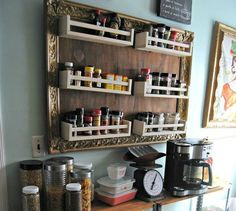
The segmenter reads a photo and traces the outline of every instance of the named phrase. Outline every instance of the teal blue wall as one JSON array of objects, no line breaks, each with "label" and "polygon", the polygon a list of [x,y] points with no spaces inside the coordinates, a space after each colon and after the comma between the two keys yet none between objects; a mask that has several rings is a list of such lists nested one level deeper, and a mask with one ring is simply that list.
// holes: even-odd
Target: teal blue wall
[{"label": "teal blue wall", "polygon": [[[45,63],[45,56],[43,26],[43,0],[3,0],[1,3],[0,24],[3,24],[0,28],[0,88],[2,101],[3,126],[6,155],[10,211],[14,211],[19,210],[20,204],[20,195],[18,169],[18,161],[31,158],[31,136],[45,134],[46,128]],[[215,143],[215,172],[229,180],[233,180],[236,175],[236,159],[234,150],[236,146],[235,138],[236,134],[233,130],[207,130],[201,128],[202,115],[204,104],[205,91],[207,82],[209,56],[213,25],[215,20],[236,27],[236,15],[235,11],[236,5],[236,0],[229,0],[225,1],[219,0],[193,0],[193,16],[191,25],[184,25],[156,17],[156,0],[102,0],[98,1],[94,0],[77,0],[80,2],[150,20],[164,23],[195,32],[194,52],[193,61],[191,95],[189,117],[188,135],[194,137],[202,137],[207,136],[219,139]],[[110,162],[119,160],[126,150],[124,149],[117,149],[113,150],[104,150],[73,153],[67,154],[74,156],[77,160],[93,162],[95,167],[96,177],[103,176],[106,170],[105,166]],[[190,202],[186,202],[177,206],[166,207],[163,211],[187,210]],[[165,151],[165,144],[156,145],[157,150]],[[232,193],[236,196],[235,187]],[[160,161],[164,164],[164,158]],[[178,206],[184,206],[183,210]]]}]

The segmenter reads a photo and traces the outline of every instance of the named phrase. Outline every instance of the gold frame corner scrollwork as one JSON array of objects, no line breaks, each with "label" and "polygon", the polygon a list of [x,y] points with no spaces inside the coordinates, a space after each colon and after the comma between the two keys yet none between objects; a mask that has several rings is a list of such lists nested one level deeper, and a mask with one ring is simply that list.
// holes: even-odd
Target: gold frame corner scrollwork
[{"label": "gold frame corner scrollwork", "polygon": [[[45,0],[46,8],[46,36],[47,70],[47,101],[48,123],[48,150],[50,154],[95,149],[100,149],[122,147],[126,147],[132,145],[141,145],[148,144],[163,143],[170,139],[182,138],[186,136],[184,134],[143,137],[135,135],[128,137],[115,138],[80,141],[69,141],[63,140],[60,136],[60,93],[58,81],[58,17],[65,15],[70,15],[81,20],[87,20],[91,18],[91,11],[96,8],[63,0]],[[121,14],[119,14],[125,18],[125,23],[127,28],[135,28],[136,32],[142,30],[146,25],[152,23],[149,21],[143,20]],[[180,63],[180,75],[181,79],[186,81],[188,85],[190,83],[191,61],[192,57],[187,58],[183,57]],[[178,100],[177,105],[177,111],[179,112],[181,117],[187,119],[188,105],[188,101],[183,99],[184,100]],[[193,33],[186,31],[185,37],[184,35],[185,41],[193,41]]]}]

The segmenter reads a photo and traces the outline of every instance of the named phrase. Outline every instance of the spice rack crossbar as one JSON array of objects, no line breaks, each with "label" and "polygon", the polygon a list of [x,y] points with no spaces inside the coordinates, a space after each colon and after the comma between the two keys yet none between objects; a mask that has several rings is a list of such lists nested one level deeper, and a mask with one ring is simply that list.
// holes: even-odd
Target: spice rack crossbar
[{"label": "spice rack crossbar", "polygon": [[[137,120],[134,120],[133,123],[133,128],[132,132],[135,134],[142,136],[148,136],[165,135],[181,134],[185,134],[186,133],[185,128],[185,122],[181,120],[179,124],[172,124],[154,125],[147,125],[145,122]],[[153,129],[157,128],[163,128],[163,130],[161,131],[156,132],[154,131],[148,132],[147,133],[148,129]],[[176,127],[179,129],[177,130],[169,130],[171,129],[166,130],[166,128],[174,128]]]},{"label": "spice rack crossbar", "polygon": [[[70,141],[90,140],[95,139],[113,138],[118,137],[127,137],[131,135],[131,127],[132,123],[131,122],[126,120],[122,120],[121,124],[119,125],[102,126],[82,127],[73,127],[72,124],[65,122],[62,121],[61,124],[61,135],[63,139]],[[114,129],[118,129],[121,131],[118,133],[112,133],[97,135],[77,135],[78,132],[92,131],[99,130],[113,130],[111,129],[116,130]]]},{"label": "spice rack crossbar", "polygon": [[[186,88],[177,88],[173,87],[155,86],[151,86],[146,83],[148,82],[142,81],[135,81],[134,84],[134,94],[138,96],[148,97],[152,97],[169,98],[173,98],[188,99],[188,89]],[[160,94],[148,94],[147,91],[149,89],[153,90],[157,90],[174,91],[178,93],[178,94],[183,92],[185,94],[183,95],[178,95]]]},{"label": "spice rack crossbar", "polygon": [[[86,91],[101,92],[105,93],[122,94],[127,95],[131,95],[132,83],[132,79],[128,79],[128,82],[122,82],[104,79],[93,78],[89,77],[80,76],[72,75],[71,76],[70,71],[61,71],[60,70],[59,83],[60,88],[65,89],[70,89]],[[80,86],[75,85],[71,85],[71,81],[86,81],[99,83],[104,84],[109,84],[116,85],[125,86],[127,91],[126,91],[111,89],[100,88],[83,86],[79,85]]]},{"label": "spice rack crossbar", "polygon": [[[168,40],[148,36],[148,32],[140,32],[142,33],[137,33],[135,39],[135,48],[139,50],[149,51],[159,53],[166,54],[174,56],[183,57],[187,56],[191,56],[192,52],[192,43],[184,43],[176,42]],[[153,40],[154,41],[157,43],[161,43],[174,46],[177,47],[183,48],[186,50],[179,50],[166,48],[164,47],[154,46],[150,44]]]},{"label": "spice rack crossbar", "polygon": [[[82,22],[73,20],[71,18],[68,14],[67,16],[64,16],[60,17],[59,24],[59,36],[62,37],[81,40],[86,41],[113,45],[126,47],[124,46],[133,46],[134,38],[134,29],[129,30],[131,31],[118,30],[107,27],[99,26],[92,24]],[[107,37],[96,35],[95,34],[98,30],[99,31],[111,33],[124,36],[126,37],[126,40],[123,40]],[[78,29],[84,29],[91,30],[94,34],[79,32],[76,30],[74,30],[74,26]]]}]

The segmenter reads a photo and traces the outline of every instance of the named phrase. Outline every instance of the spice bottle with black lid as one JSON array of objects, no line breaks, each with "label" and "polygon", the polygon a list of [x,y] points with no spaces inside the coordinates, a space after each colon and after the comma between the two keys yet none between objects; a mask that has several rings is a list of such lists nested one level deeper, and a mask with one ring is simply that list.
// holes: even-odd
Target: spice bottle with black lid
[{"label": "spice bottle with black lid", "polygon": [[[102,113],[101,120],[101,126],[108,126],[109,124],[109,107],[102,107],[100,108]],[[106,128],[105,130],[101,130],[100,133],[106,135],[104,134],[108,134],[108,130]]]}]

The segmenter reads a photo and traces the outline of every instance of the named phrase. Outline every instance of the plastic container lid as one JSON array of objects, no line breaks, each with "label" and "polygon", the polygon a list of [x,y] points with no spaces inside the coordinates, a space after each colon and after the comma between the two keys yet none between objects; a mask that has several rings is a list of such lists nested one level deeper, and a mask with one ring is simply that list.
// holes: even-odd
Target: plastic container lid
[{"label": "plastic container lid", "polygon": [[20,164],[20,168],[24,170],[35,170],[42,169],[43,163],[42,161],[38,160],[23,160],[25,161],[21,161]]},{"label": "plastic container lid", "polygon": [[36,186],[26,186],[22,188],[22,193],[27,194],[37,194],[39,192],[39,188]]},{"label": "plastic container lid", "polygon": [[73,165],[75,165],[75,168],[82,169],[86,169],[91,170],[93,166],[92,163],[81,162],[77,162]]},{"label": "plastic container lid", "polygon": [[70,183],[66,185],[66,190],[71,191],[80,191],[81,189],[81,185],[78,183]]},{"label": "plastic container lid", "polygon": [[133,182],[136,180],[131,177],[127,176],[126,176],[118,180],[114,180],[110,178],[107,176],[105,177],[103,177],[97,180],[97,183],[104,186],[118,188],[116,187],[120,187],[122,185]]}]

